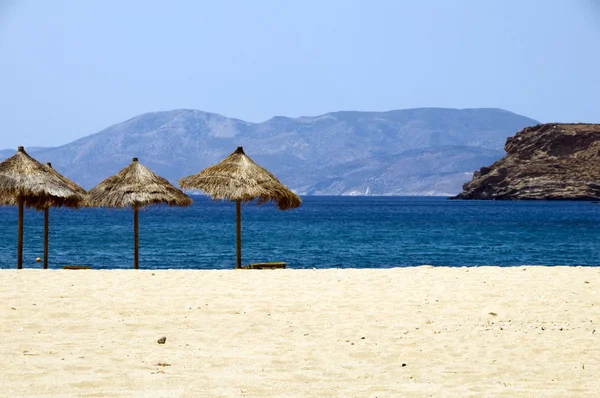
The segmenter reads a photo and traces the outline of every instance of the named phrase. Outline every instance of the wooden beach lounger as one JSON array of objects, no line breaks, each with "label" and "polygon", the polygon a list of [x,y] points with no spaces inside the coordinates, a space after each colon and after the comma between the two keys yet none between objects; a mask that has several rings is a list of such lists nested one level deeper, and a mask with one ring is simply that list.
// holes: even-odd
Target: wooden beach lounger
[{"label": "wooden beach lounger", "polygon": [[242,269],[285,269],[287,264],[286,262],[264,262],[262,263],[258,263],[250,264],[246,266],[242,266]]}]

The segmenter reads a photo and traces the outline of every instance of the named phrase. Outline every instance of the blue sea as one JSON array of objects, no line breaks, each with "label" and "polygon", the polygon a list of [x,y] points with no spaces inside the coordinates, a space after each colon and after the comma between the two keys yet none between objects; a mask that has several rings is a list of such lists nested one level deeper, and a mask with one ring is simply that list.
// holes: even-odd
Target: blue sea
[{"label": "blue sea", "polygon": [[[543,201],[459,201],[436,197],[304,197],[301,208],[281,212],[272,204],[258,205],[251,203],[242,205],[242,248],[243,264],[270,261],[286,261],[289,268],[381,268],[429,264],[438,266],[521,265],[600,265],[600,205],[591,202]],[[195,196],[193,205],[187,208],[153,206],[140,211],[140,269],[232,269],[235,263],[235,205],[229,202],[215,201],[203,196]],[[122,269],[133,268],[133,214],[131,209],[50,209],[49,268],[61,268],[65,264],[88,265],[95,269]],[[0,207],[0,268],[16,268],[17,240],[17,207]],[[43,257],[43,212],[25,209],[24,268],[42,268],[41,263],[35,263],[36,257]]]}]

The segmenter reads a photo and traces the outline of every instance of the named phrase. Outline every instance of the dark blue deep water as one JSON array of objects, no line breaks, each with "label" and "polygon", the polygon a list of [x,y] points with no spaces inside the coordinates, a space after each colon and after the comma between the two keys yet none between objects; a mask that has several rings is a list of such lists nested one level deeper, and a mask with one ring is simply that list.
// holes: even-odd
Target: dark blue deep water
[{"label": "dark blue deep water", "polygon": [[[290,268],[318,268],[337,267],[376,268],[427,264],[449,266],[501,265],[600,265],[600,205],[589,202],[541,202],[455,201],[441,198],[389,197],[305,197],[300,209],[282,212],[270,204],[259,206],[248,204],[242,206],[242,241],[243,263],[285,260]],[[140,268],[229,269],[235,265],[235,204],[215,201],[196,195],[190,208],[151,207],[140,211]],[[60,268],[66,264],[90,265],[94,268],[131,268],[133,260],[133,218],[131,209],[50,209],[50,268]],[[16,264],[17,230],[17,207],[0,207],[0,268],[13,268]],[[24,267],[42,267],[34,258],[43,256],[43,212],[25,210]]]}]

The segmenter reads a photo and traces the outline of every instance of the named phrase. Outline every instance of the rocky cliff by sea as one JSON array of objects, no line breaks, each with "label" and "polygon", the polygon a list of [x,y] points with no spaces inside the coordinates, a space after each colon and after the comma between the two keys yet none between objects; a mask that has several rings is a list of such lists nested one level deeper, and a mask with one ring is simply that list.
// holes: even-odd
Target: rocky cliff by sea
[{"label": "rocky cliff by sea", "polygon": [[512,137],[507,139],[505,147],[506,156],[489,166],[485,166],[474,173],[472,180],[463,186],[463,190],[455,199],[534,200],[600,200],[600,124],[566,124],[550,123],[525,128]]}]

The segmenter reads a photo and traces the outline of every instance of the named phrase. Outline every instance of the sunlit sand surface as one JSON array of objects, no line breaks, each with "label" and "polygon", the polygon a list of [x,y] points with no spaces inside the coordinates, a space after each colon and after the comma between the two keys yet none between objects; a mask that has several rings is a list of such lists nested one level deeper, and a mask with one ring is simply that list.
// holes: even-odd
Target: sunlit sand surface
[{"label": "sunlit sand surface", "polygon": [[[109,397],[316,397],[483,396],[532,397],[599,396],[600,390],[600,269],[588,267],[440,268],[426,267],[350,270],[134,271],[0,270],[0,395],[14,397],[48,396]],[[156,343],[164,335],[166,344]]]}]

